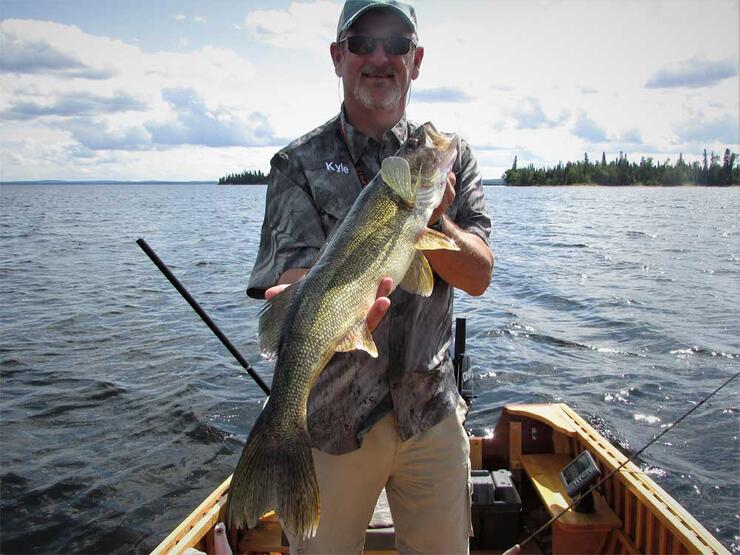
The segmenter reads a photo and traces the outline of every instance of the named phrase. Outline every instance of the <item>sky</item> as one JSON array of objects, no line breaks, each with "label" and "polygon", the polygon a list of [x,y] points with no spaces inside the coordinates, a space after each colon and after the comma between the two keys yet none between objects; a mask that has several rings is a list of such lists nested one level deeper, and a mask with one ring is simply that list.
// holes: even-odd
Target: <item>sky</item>
[{"label": "sky", "polygon": [[[324,0],[218,1],[74,1],[0,0],[0,180],[215,180],[222,175],[247,170],[268,171],[271,156],[290,142],[333,117],[339,110],[342,94],[328,53],[342,3]],[[438,129],[459,134],[471,144],[484,178],[499,178],[517,156],[519,165],[549,166],[561,161],[617,157],[621,150],[634,162],[642,158],[699,160],[704,149],[721,155],[726,147],[740,152],[739,93],[740,3],[736,0],[657,1],[416,0],[418,31],[425,53],[419,78],[413,82],[407,112],[414,122],[432,121]]]}]

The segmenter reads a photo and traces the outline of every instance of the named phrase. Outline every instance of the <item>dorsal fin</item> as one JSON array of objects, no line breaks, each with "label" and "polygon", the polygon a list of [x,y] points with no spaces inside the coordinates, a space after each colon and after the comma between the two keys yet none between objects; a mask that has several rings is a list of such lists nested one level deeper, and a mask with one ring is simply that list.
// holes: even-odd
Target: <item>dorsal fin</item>
[{"label": "dorsal fin", "polygon": [[405,159],[398,157],[390,157],[383,160],[381,167],[381,175],[384,182],[399,195],[404,202],[411,206],[415,204],[416,190],[412,184],[411,174],[409,164]]}]

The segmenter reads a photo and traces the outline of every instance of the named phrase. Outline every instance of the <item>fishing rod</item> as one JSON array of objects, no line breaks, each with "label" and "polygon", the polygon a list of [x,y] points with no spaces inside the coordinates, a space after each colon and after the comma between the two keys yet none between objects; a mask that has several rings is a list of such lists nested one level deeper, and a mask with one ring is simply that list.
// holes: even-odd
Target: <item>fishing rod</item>
[{"label": "fishing rod", "polygon": [[556,521],[577,504],[584,497],[588,495],[639,455],[682,421],[738,376],[740,371],[729,378],[713,391],[706,396],[698,403],[687,411],[677,420],[668,426],[659,434],[608,474],[597,482],[587,490],[578,496],[564,509],[539,528],[524,540],[505,551],[502,555],[519,555],[523,546],[533,539],[541,532]]},{"label": "fishing rod", "polygon": [[253,379],[268,396],[270,395],[270,389],[259,375],[204,310],[190,294],[178,279],[174,275],[167,266],[150,247],[143,238],[139,238],[136,242],[157,267],[190,305],[193,309]]}]

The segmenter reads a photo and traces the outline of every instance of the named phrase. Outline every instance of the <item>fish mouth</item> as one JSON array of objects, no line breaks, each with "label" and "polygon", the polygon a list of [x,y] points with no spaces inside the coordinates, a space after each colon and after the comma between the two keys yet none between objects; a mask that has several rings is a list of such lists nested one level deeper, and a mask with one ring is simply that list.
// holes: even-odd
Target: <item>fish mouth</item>
[{"label": "fish mouth", "polygon": [[421,127],[424,131],[425,142],[425,146],[437,153],[437,163],[440,170],[445,175],[450,172],[457,156],[457,135],[439,132],[431,122],[427,122]]},{"label": "fish mouth", "polygon": [[431,142],[431,146],[438,150],[446,150],[454,139],[454,135],[441,133],[436,128],[431,122],[427,122],[422,126],[426,136]]},{"label": "fish mouth", "polygon": [[397,155],[406,159],[416,187],[420,190],[441,190],[443,192],[447,181],[446,177],[451,170],[457,158],[457,148],[458,140],[456,135],[439,132],[431,123],[427,122],[417,128],[402,146]]}]

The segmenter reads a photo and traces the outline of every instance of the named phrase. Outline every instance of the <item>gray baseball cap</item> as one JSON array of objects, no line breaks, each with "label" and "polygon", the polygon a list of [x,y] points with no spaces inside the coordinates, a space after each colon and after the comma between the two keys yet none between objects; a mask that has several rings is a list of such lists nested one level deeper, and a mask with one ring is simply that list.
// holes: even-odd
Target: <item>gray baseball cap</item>
[{"label": "gray baseball cap", "polygon": [[402,2],[395,0],[378,0],[374,1],[364,0],[346,0],[339,18],[337,29],[337,39],[339,39],[343,32],[347,31],[361,15],[370,10],[382,8],[394,11],[409,27],[413,32],[417,32],[417,26],[415,9],[410,3]]}]

